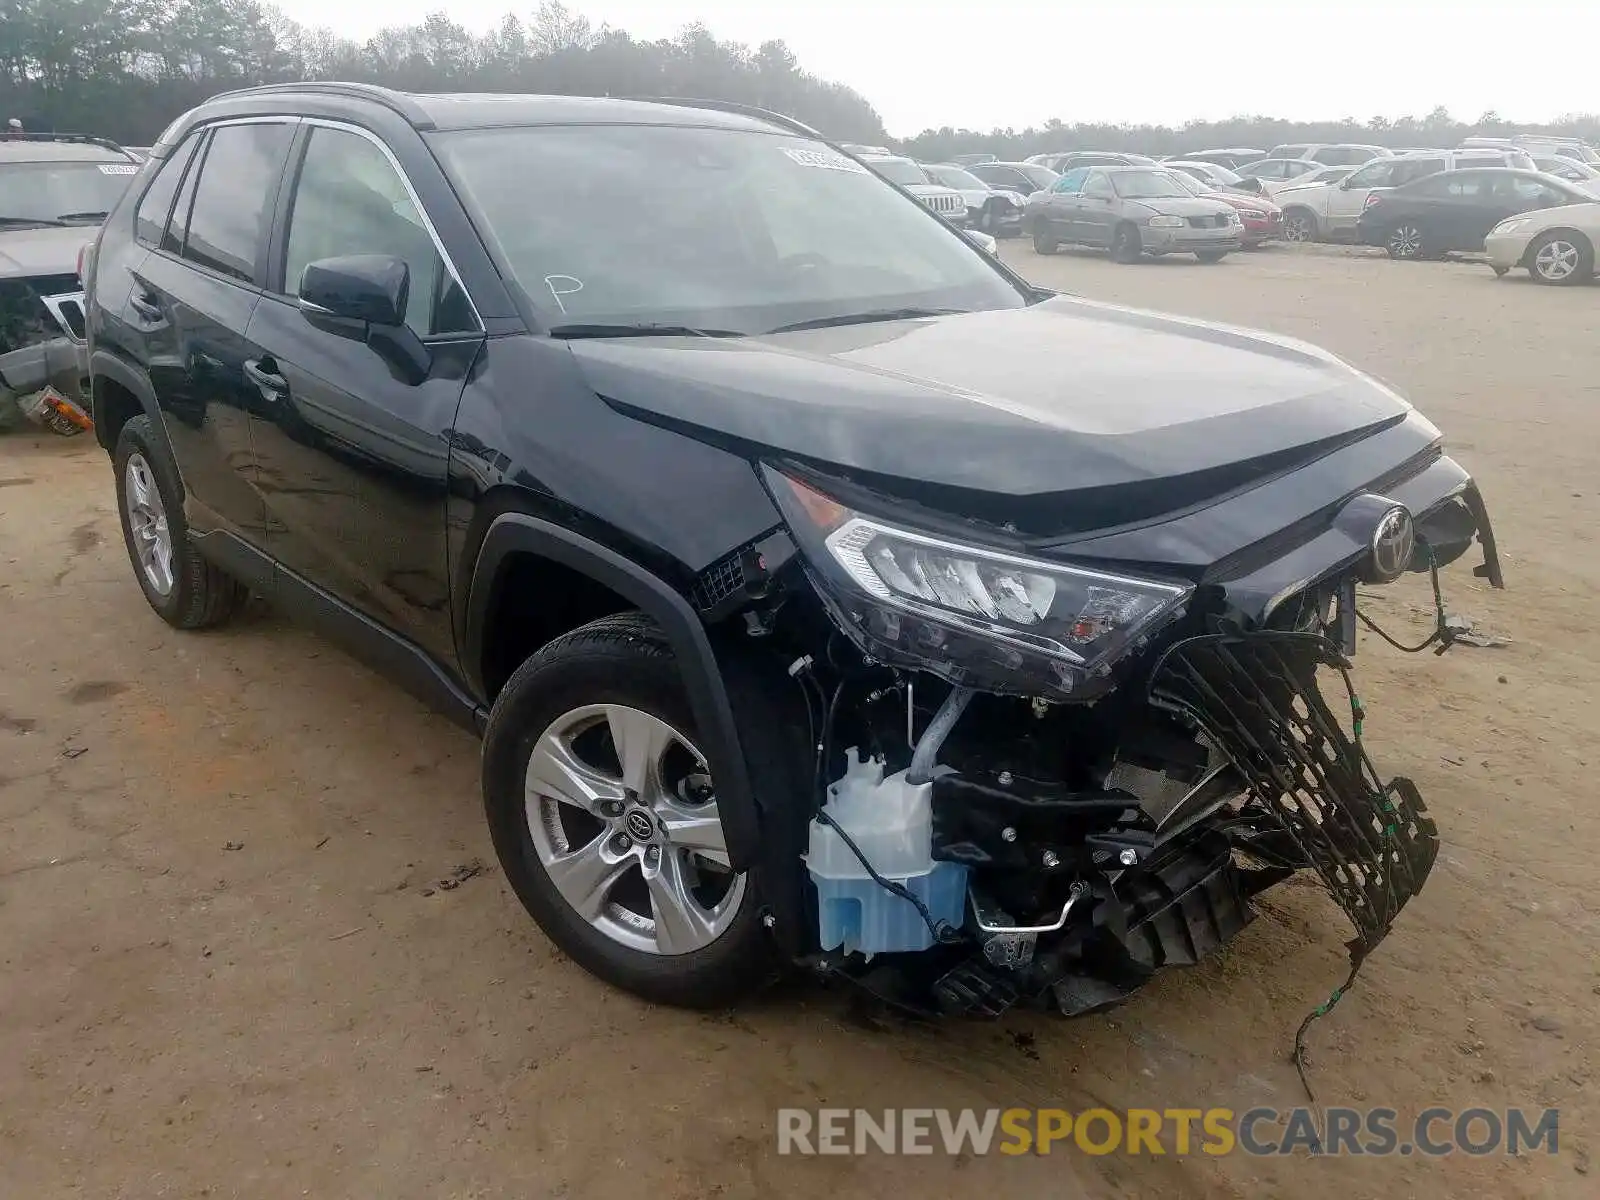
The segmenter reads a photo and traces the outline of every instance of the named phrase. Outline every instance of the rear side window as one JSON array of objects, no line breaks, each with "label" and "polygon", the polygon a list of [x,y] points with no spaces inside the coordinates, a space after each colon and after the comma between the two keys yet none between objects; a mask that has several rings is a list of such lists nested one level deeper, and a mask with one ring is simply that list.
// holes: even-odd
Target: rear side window
[{"label": "rear side window", "polygon": [[137,205],[135,213],[135,235],[139,240],[151,245],[159,245],[167,226],[177,192],[200,139],[200,135],[192,134],[157,166],[154,178]]},{"label": "rear side window", "polygon": [[255,124],[223,126],[215,130],[200,170],[184,243],[182,257],[248,283],[254,279],[256,263],[292,132],[287,124]]},{"label": "rear side window", "polygon": [[1448,163],[1444,158],[1408,159],[1395,164],[1393,168],[1393,184],[1397,186],[1438,173],[1447,169]]},{"label": "rear side window", "polygon": [[1051,190],[1058,193],[1067,194],[1079,193],[1088,174],[1088,168],[1078,167],[1067,171],[1056,181]]}]

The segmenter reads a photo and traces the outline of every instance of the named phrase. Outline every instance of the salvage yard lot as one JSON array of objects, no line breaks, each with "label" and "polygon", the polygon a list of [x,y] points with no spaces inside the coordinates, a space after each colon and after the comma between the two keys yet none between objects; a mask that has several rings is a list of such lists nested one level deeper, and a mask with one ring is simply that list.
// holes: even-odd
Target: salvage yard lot
[{"label": "salvage yard lot", "polygon": [[[87,440],[0,439],[0,1197],[293,1196],[874,1197],[917,1190],[954,1197],[1592,1197],[1600,1171],[1595,1015],[1600,1009],[1599,807],[1589,757],[1600,757],[1600,592],[1600,287],[1549,290],[1466,263],[1409,264],[1321,247],[1235,255],[1213,268],[1178,259],[1128,266],[1005,243],[1003,255],[1035,282],[1092,297],[1271,329],[1318,342],[1411,395],[1484,487],[1510,586],[1493,595],[1460,563],[1446,574],[1448,606],[1513,644],[1408,658],[1363,635],[1358,675],[1379,765],[1417,779],[1445,842],[1434,876],[1337,1010],[1311,1030],[1311,1076],[1321,1103],[1418,1111],[1431,1106],[1561,1109],[1559,1156],[1363,1160],[1084,1157],[1071,1149],[1033,1158],[777,1158],[778,1107],[1288,1107],[1303,1100],[1287,1051],[1300,1018],[1345,976],[1342,916],[1303,879],[1265,896],[1256,922],[1217,959],[1160,979],[1118,1012],[1074,1021],[1016,1014],[997,1025],[864,1020],[842,994],[796,984],[730,1016],[658,1010],[607,989],[562,958],[524,916],[493,864],[478,797],[475,742],[333,650],[260,606],[227,632],[182,636],[157,621],[142,601],[122,550],[106,457]],[[1423,635],[1422,593],[1410,583],[1372,601],[1379,619]]]}]

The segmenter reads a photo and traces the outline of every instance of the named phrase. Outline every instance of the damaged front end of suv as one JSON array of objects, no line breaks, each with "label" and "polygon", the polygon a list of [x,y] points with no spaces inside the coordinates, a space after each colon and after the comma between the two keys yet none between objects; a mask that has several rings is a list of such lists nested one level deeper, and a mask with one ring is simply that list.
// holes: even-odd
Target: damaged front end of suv
[{"label": "damaged front end of suv", "polygon": [[[1253,896],[1302,869],[1313,870],[1352,924],[1351,965],[1358,966],[1425,882],[1438,852],[1438,831],[1412,781],[1380,772],[1361,744],[1363,711],[1350,675],[1357,631],[1357,586],[1382,587],[1413,571],[1434,576],[1479,544],[1478,576],[1503,585],[1491,529],[1477,485],[1440,447],[1437,430],[1399,401],[1368,426],[1253,463],[1246,478],[1230,468],[1047,497],[998,498],[821,463],[807,455],[767,453],[758,467],[784,528],[707,573],[706,616],[779,645],[805,698],[818,765],[806,871],[815,900],[814,967],[857,980],[885,999],[919,1010],[991,1016],[1021,1002],[1078,1014],[1120,1001],[1163,966],[1194,964],[1246,926]],[[1391,398],[1384,387],[1309,349],[1314,368]],[[1440,606],[1432,645],[1447,648],[1451,635]],[[1042,307],[1099,308],[1055,298]]]}]

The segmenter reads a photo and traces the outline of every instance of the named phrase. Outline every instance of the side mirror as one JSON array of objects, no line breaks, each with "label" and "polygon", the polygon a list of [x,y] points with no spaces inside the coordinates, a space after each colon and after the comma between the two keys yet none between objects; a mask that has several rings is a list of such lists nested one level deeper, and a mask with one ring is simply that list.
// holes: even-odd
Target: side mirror
[{"label": "side mirror", "polygon": [[1338,186],[1341,191],[1348,191],[1352,189],[1351,176],[1347,176],[1341,180]]},{"label": "side mirror", "polygon": [[409,268],[402,259],[380,255],[351,255],[318,260],[308,264],[304,270],[297,293],[302,310],[309,316],[331,316],[378,326],[393,326],[403,324],[409,293]]},{"label": "side mirror", "polygon": [[388,366],[394,378],[413,386],[425,381],[432,367],[431,352],[404,320],[409,294],[409,267],[403,259],[383,255],[351,255],[313,261],[304,268],[298,291],[300,311],[310,323],[334,334],[365,342]]}]

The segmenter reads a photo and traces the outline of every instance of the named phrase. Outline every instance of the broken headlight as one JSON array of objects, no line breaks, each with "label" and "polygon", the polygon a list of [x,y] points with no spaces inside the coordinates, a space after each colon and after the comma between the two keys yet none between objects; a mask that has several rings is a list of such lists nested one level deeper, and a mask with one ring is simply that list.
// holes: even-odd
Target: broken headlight
[{"label": "broken headlight", "polygon": [[1177,616],[1191,593],[1191,585],[1054,563],[910,529],[851,509],[807,485],[769,468],[765,476],[839,623],[865,653],[882,660],[931,670],[955,681],[976,683],[990,690],[1087,698],[1105,689],[1111,665],[1152,630]]}]

